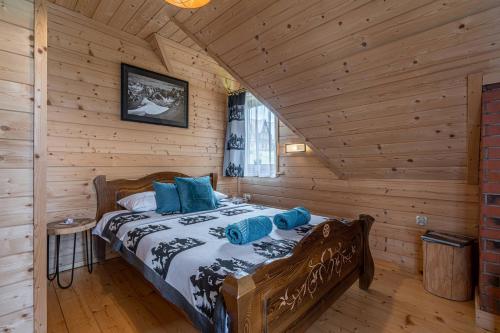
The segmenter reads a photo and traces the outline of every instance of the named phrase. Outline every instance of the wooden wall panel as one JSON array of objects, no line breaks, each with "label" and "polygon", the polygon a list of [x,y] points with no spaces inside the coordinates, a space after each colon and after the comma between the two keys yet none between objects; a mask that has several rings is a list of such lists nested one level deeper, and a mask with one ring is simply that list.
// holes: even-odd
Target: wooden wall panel
[{"label": "wooden wall panel", "polygon": [[47,331],[47,265],[47,222],[46,218],[47,196],[46,180],[47,176],[47,94],[48,86],[47,82],[48,22],[48,9],[46,0],[35,0],[35,17],[34,70],[35,74],[34,85],[33,147],[33,243],[34,307],[34,331],[38,333]]},{"label": "wooden wall panel", "polygon": [[[285,143],[307,142],[315,153],[280,156],[280,168],[284,175],[275,180],[245,179],[240,182],[242,190],[254,194],[254,200],[284,206],[304,204],[321,213],[351,216],[360,212],[372,213],[379,222],[375,227],[372,244],[377,257],[392,260],[412,271],[419,271],[420,246],[418,237],[424,230],[415,225],[415,214],[430,216],[430,227],[473,235],[477,228],[477,187],[465,183],[473,176],[471,158],[475,146],[471,141],[471,78],[481,72],[485,81],[496,80],[500,71],[500,45],[498,41],[500,9],[498,0],[403,1],[399,0],[351,1],[330,0],[292,1],[237,0],[213,1],[200,9],[189,11],[142,0],[100,1],[92,15],[100,22],[108,23],[137,37],[148,39],[155,33],[190,48],[168,47],[169,62],[180,76],[191,76],[197,86],[222,88],[224,84],[214,79],[213,62],[207,61],[203,71],[192,67],[190,61],[200,64],[192,49],[203,49],[275,111],[287,128],[280,127],[281,152]],[[164,162],[163,151],[190,156],[190,151],[203,150],[190,167],[199,170],[202,164],[217,165],[222,158],[218,98],[207,96],[206,89],[200,89],[191,120],[198,131],[168,135],[117,122],[116,73],[110,63],[132,59],[141,65],[157,68],[161,63],[147,63],[152,50],[136,39],[123,45],[79,19],[80,27],[66,27],[66,19],[60,16],[54,22],[52,75],[49,131],[53,145],[50,163],[59,165],[56,170],[49,170],[48,178],[75,182],[57,187],[82,198],[91,194],[85,177],[112,169],[121,175],[133,174],[141,143],[148,143],[150,171]],[[92,150],[96,155],[97,167],[77,166]],[[61,216],[59,208],[67,204],[66,198],[52,204],[51,216]],[[75,2],[54,0],[74,11]],[[178,147],[180,140],[193,147],[185,150]],[[102,82],[95,82],[96,73],[102,73]],[[78,124],[79,130],[68,127],[69,123]],[[130,145],[122,144],[123,138],[130,138]],[[203,137],[203,145],[196,144],[199,136]],[[83,214],[83,204],[74,213]],[[89,92],[75,96],[80,89]],[[76,80],[81,82],[61,89]],[[127,149],[130,156],[120,157]],[[82,69],[75,74],[75,65]],[[113,164],[120,158],[121,165]]]},{"label": "wooden wall panel", "polygon": [[33,55],[34,27],[34,2],[25,0],[7,0],[2,2],[0,13],[0,60],[1,64],[0,75],[0,330],[7,332],[28,332],[33,331],[33,202],[33,95],[34,76]]},{"label": "wooden wall panel", "polygon": [[307,142],[341,179],[434,179],[465,180],[468,170],[467,119],[467,78],[470,74],[483,72],[486,77],[500,68],[500,47],[498,40],[500,9],[498,1],[479,1],[452,0],[446,3],[432,0],[420,1],[317,1],[303,6],[291,1],[253,2],[254,10],[247,10],[247,2],[234,0],[225,2],[215,2],[192,13],[180,12],[171,14],[171,19],[203,48],[277,113],[282,121]]},{"label": "wooden wall panel", "polygon": [[[240,191],[253,194],[254,201],[283,206],[303,205],[323,214],[354,217],[361,212],[371,214],[377,219],[372,236],[372,246],[376,257],[390,260],[413,272],[419,272],[421,264],[420,236],[427,227],[471,235],[477,235],[478,204],[477,189],[473,177],[478,146],[475,133],[478,83],[497,79],[500,68],[499,18],[500,3],[495,0],[410,1],[406,0],[344,1],[322,0],[300,3],[294,1],[252,2],[258,10],[247,10],[244,1],[216,1],[191,13],[184,12],[170,13],[170,19],[276,113],[284,125],[280,126],[280,170],[284,174],[276,179],[241,179]],[[285,154],[283,144],[305,141],[312,149],[302,154]],[[424,228],[415,225],[415,215],[428,215],[430,224]]]},{"label": "wooden wall panel", "polygon": [[[162,45],[172,67],[168,73],[160,59],[147,41],[112,27],[121,25],[118,14],[111,18],[112,26],[103,25],[105,15],[98,12],[105,9],[101,2],[93,15],[99,22],[55,5],[49,7],[48,112],[48,134],[47,213],[49,222],[68,217],[93,217],[96,209],[95,192],[92,181],[95,176],[105,174],[111,179],[122,178],[135,178],[158,171],[178,171],[197,176],[215,172],[222,173],[223,144],[225,134],[226,104],[226,86],[235,84],[232,78],[210,58],[192,49],[166,39]],[[120,121],[120,62],[127,63],[190,81],[189,129]],[[237,190],[236,180],[219,177],[219,190],[234,194]],[[63,239],[62,265],[67,268],[71,259],[72,239]],[[139,32],[139,26],[131,21],[125,27],[125,31]],[[82,262],[82,240],[78,237],[77,262]],[[131,6],[134,2],[124,0],[119,7]],[[150,13],[156,12],[160,7],[151,7]],[[137,14],[137,20],[146,18]]]},{"label": "wooden wall panel", "polygon": [[[309,147],[305,153],[285,153],[285,143],[303,143],[281,123],[280,129],[279,168],[283,174],[276,178],[241,178],[240,183],[240,192],[251,194],[254,201],[276,206],[287,207],[302,205],[318,213],[336,216],[353,218],[362,213],[370,214],[376,219],[371,236],[371,246],[376,258],[392,261],[410,272],[417,273],[421,270],[421,245],[420,236],[427,229],[434,229],[465,234],[473,236],[477,234],[478,198],[478,187],[463,182],[436,180],[382,180],[378,179],[350,180],[340,180],[318,159]],[[430,223],[425,227],[417,226],[415,221],[416,215],[427,215]]]}]

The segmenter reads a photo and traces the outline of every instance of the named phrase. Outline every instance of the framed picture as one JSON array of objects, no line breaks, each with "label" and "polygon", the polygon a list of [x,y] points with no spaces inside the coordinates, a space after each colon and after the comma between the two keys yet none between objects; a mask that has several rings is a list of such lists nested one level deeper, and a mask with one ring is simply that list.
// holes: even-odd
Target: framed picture
[{"label": "framed picture", "polygon": [[188,127],[188,82],[126,64],[121,64],[121,119],[123,120],[172,126],[186,128]]}]

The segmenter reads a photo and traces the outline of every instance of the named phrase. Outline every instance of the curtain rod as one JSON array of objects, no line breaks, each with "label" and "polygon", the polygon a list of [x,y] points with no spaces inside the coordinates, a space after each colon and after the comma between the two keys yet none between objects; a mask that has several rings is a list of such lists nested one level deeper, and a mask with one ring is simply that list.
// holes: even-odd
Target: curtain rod
[{"label": "curtain rod", "polygon": [[247,91],[246,90],[245,88],[239,88],[241,89],[233,90],[227,89],[227,92],[228,96],[236,95]]}]

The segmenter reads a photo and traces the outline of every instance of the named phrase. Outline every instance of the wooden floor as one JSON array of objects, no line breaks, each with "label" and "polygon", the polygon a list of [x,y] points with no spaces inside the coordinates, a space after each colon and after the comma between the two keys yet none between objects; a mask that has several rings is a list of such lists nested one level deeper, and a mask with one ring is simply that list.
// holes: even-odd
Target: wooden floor
[{"label": "wooden floor", "polygon": [[[83,267],[75,271],[74,283],[70,289],[62,290],[53,283],[49,285],[48,310],[49,332],[91,333],[98,332],[139,332],[143,333],[156,332],[197,332],[184,317],[158,295],[139,273],[118,258],[96,265],[91,275]],[[452,302],[430,295],[424,291],[418,278],[398,271],[387,263],[378,262],[375,280],[369,292],[360,291],[356,284],[344,295],[310,328],[309,332],[351,332],[355,333],[400,332],[487,332],[474,327],[474,302]],[[67,273],[62,277],[69,277]]]}]

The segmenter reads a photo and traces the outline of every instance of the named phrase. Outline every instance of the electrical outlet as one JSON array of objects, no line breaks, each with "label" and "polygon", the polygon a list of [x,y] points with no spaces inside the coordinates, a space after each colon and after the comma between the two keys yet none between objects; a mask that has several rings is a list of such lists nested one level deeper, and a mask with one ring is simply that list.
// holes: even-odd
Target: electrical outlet
[{"label": "electrical outlet", "polygon": [[416,224],[420,226],[426,226],[428,222],[428,217],[426,216],[417,215],[416,218]]},{"label": "electrical outlet", "polygon": [[252,196],[251,195],[250,193],[244,193],[243,196],[244,199],[248,201],[250,201]]}]

